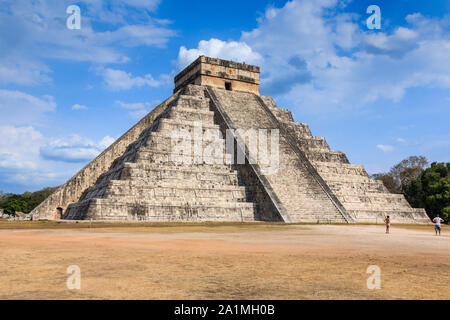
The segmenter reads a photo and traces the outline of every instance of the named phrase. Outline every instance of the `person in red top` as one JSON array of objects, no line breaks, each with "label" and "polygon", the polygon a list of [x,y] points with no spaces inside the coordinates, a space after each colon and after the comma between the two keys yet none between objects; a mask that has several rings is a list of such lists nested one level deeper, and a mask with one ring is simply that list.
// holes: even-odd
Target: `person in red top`
[{"label": "person in red top", "polygon": [[386,234],[389,234],[390,232],[390,216],[387,216],[385,220],[384,221],[386,225]]}]

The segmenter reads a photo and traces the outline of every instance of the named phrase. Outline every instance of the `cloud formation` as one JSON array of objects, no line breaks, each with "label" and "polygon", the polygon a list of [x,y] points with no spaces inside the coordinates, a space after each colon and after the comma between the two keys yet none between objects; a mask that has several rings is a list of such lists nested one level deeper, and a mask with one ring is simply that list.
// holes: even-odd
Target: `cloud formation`
[{"label": "cloud formation", "polygon": [[394,147],[389,145],[378,144],[376,147],[382,151],[385,152],[393,151],[394,149]]},{"label": "cloud formation", "polygon": [[105,84],[109,89],[116,90],[125,90],[137,87],[149,86],[150,87],[159,87],[166,82],[163,80],[155,80],[151,74],[147,74],[142,77],[138,76],[135,77],[130,73],[118,69],[106,68],[99,71],[100,74],[103,78]]},{"label": "cloud formation", "polygon": [[67,162],[86,162],[93,159],[115,140],[111,137],[107,136],[97,143],[89,139],[74,134],[66,138],[56,139],[52,139],[40,147],[39,152],[43,159],[48,160]]},{"label": "cloud formation", "polygon": [[4,90],[0,89],[0,125],[4,124],[25,125],[32,125],[43,120],[45,113],[56,111],[56,104],[52,96],[46,95],[38,97],[16,90]]},{"label": "cloud formation", "polygon": [[88,108],[87,106],[78,104],[74,104],[71,109],[74,110],[87,110]]},{"label": "cloud formation", "polygon": [[[165,20],[159,20],[150,16],[149,12],[156,10],[159,0],[135,0],[117,1],[85,0],[77,2],[81,9],[81,30],[69,30],[66,26],[66,19],[70,16],[66,12],[66,8],[74,2],[65,0],[38,0],[34,1],[0,1],[0,47],[5,49],[0,51],[0,83],[7,84],[33,85],[50,81],[50,69],[43,60],[52,58],[73,61],[84,61],[98,63],[122,63],[131,60],[122,48],[145,46],[164,47],[170,38],[176,33],[168,27],[169,22]],[[99,24],[105,27],[97,31],[93,26]]]},{"label": "cloud formation", "polygon": [[384,98],[396,102],[400,101],[408,89],[417,87],[450,88],[450,14],[442,18],[427,18],[418,13],[405,16],[406,25],[389,30],[374,31],[368,30],[363,23],[366,17],[347,13],[340,13],[339,7],[344,3],[337,0],[296,0],[287,2],[282,8],[270,7],[258,21],[258,26],[250,31],[243,31],[240,40],[227,42],[215,39],[200,41],[198,47],[192,49],[180,48],[178,62],[179,66],[184,66],[200,54],[253,63],[257,61],[262,71],[261,92],[280,98],[293,109],[300,108],[305,112],[318,113],[341,112],[363,107]]},{"label": "cloud formation", "polygon": [[160,102],[161,101],[157,100],[150,102],[125,103],[119,100],[115,103],[121,107],[121,108],[129,110],[128,115],[133,119],[138,120],[142,118],[147,114],[148,114],[153,107],[157,106]]},{"label": "cloud formation", "polygon": [[239,62],[245,62],[251,64],[257,64],[262,61],[262,57],[258,53],[254,52],[250,46],[243,42],[232,41],[228,42],[212,38],[213,39],[200,41],[197,48],[189,49],[183,46],[179,49],[177,64],[179,69],[182,69],[191,63],[198,57],[202,55],[229,60],[233,60]]}]

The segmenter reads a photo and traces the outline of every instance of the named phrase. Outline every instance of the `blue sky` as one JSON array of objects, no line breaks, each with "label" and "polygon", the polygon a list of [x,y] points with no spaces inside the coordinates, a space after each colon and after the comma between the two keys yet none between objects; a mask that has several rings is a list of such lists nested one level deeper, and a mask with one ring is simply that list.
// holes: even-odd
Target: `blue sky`
[{"label": "blue sky", "polygon": [[[200,54],[261,65],[261,93],[273,96],[279,106],[291,109],[296,121],[308,123],[314,135],[324,136],[333,149],[345,151],[352,163],[364,165],[369,173],[384,171],[410,155],[424,155],[432,161],[450,161],[450,1],[439,0],[427,1],[365,1],[324,0],[268,1],[258,0],[236,1],[115,0],[109,1],[16,0],[0,2],[0,190],[7,192],[33,191],[44,187],[62,184],[160,102],[170,96],[173,88],[173,76]],[[73,3],[81,8],[81,30],[69,30],[66,26],[66,8]],[[365,10],[373,3],[381,8],[381,30],[369,30],[365,22],[369,15]]]}]

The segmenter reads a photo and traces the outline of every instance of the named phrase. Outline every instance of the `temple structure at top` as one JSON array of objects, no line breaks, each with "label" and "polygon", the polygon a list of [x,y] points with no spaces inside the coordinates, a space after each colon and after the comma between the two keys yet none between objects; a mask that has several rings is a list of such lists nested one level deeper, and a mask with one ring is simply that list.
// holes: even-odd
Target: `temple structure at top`
[{"label": "temple structure at top", "polygon": [[190,84],[197,85],[207,85],[232,91],[232,90],[249,92],[259,94],[258,88],[260,83],[259,76],[260,72],[260,68],[256,66],[203,56],[201,56],[193,62],[176,76],[174,80],[175,84],[174,94],[182,88]]}]

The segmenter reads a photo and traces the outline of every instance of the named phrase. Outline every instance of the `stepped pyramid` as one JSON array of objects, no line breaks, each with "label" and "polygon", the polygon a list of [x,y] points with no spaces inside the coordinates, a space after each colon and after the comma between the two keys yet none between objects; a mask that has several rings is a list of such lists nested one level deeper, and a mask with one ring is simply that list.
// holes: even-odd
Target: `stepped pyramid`
[{"label": "stepped pyramid", "polygon": [[[371,180],[362,166],[350,164],[344,152],[331,150],[324,138],[312,136],[307,124],[294,122],[291,111],[277,107],[273,99],[259,94],[259,67],[201,56],[176,76],[174,94],[148,114],[107,149],[58,189],[32,212],[34,219],[53,219],[125,221],[265,221],[331,223],[381,222],[388,215],[396,223],[428,223],[429,219],[423,209],[412,209],[402,195],[389,193],[381,181]],[[268,170],[273,164],[260,159],[259,154],[265,148],[259,143],[256,148],[257,156],[252,152],[252,142],[241,134],[258,130],[260,141],[271,141],[266,153],[276,154],[276,170]],[[189,149],[203,152],[179,153],[173,152],[182,140]],[[270,140],[275,133],[277,140]]]}]

